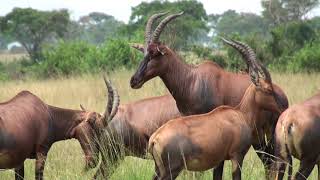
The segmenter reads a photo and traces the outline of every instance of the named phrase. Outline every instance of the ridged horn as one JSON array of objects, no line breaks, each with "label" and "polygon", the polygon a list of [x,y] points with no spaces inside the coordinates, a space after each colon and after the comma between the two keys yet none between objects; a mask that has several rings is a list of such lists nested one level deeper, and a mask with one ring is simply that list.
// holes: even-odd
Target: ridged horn
[{"label": "ridged horn", "polygon": [[247,56],[250,61],[252,64],[253,69],[258,73],[264,77],[262,78],[266,78],[264,72],[261,67],[262,66],[263,66],[262,64],[257,61],[256,55],[253,49],[248,45],[242,42],[238,41],[233,40],[235,41],[234,42],[238,44],[239,45],[240,45],[246,49]]},{"label": "ridged horn", "polygon": [[145,41],[146,45],[150,42],[152,30],[152,26],[154,22],[155,21],[159,18],[167,14],[169,12],[165,12],[161,13],[158,13],[151,16],[148,20],[146,25],[145,34]]},{"label": "ridged horn", "polygon": [[243,59],[247,65],[249,72],[250,78],[251,76],[251,81],[256,85],[258,84],[258,80],[259,76],[258,73],[259,69],[256,65],[256,56],[253,50],[247,45],[241,42],[233,40],[229,40],[222,37],[220,37],[224,43],[228,44],[229,45],[235,49],[242,55]]},{"label": "ridged horn", "polygon": [[241,45],[240,45],[237,43],[235,41],[226,39],[227,38],[220,37],[221,40],[226,44],[232,47],[238,51],[243,57],[243,58],[245,61],[245,62],[249,68],[252,64],[252,62],[251,62],[249,57],[248,56],[247,50]]},{"label": "ridged horn", "polygon": [[103,124],[107,125],[108,119],[107,119],[110,115],[112,108],[114,94],[113,89],[111,83],[106,77],[107,76],[103,76],[104,81],[107,88],[108,96],[107,94],[108,98],[107,104],[105,110],[103,114],[103,122],[104,120]]},{"label": "ridged horn", "polygon": [[120,98],[118,93],[115,87],[112,86],[113,94],[113,98],[112,109],[110,114],[108,118],[108,122],[111,121],[116,114],[117,113],[120,102]]},{"label": "ridged horn", "polygon": [[173,14],[168,16],[160,22],[156,29],[155,30],[152,37],[151,42],[158,42],[159,38],[161,34],[161,33],[166,25],[171,21],[176,18],[184,14],[184,12],[181,12],[177,14]]},{"label": "ridged horn", "polygon": [[108,92],[108,102],[105,111],[103,115],[103,123],[105,126],[107,125],[109,121],[111,121],[116,114],[120,103],[120,99],[117,91],[116,88],[114,88],[110,81],[104,76],[103,76],[105,84],[106,84]]}]

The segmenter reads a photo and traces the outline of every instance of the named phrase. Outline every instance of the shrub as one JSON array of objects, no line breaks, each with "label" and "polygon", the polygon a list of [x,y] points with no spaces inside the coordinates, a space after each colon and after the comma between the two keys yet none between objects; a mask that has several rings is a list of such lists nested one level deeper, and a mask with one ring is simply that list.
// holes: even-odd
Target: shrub
[{"label": "shrub", "polygon": [[213,61],[223,68],[226,68],[228,64],[227,62],[228,60],[226,56],[220,53],[215,53],[214,55],[210,55],[208,58],[208,59]]},{"label": "shrub", "polygon": [[311,72],[315,72],[315,71],[319,72],[320,70],[320,50],[319,52],[320,46],[320,42],[313,42],[315,43],[310,43],[308,44],[298,51],[291,57],[287,57],[287,63],[288,61],[287,70],[289,71],[296,72],[300,71]]},{"label": "shrub", "polygon": [[28,67],[27,71],[34,76],[44,78],[62,76],[69,76],[74,74],[91,73],[95,73],[104,70],[113,70],[120,67],[120,66],[124,66],[128,68],[132,67],[132,65],[137,63],[139,58],[141,58],[137,51],[133,50],[126,41],[120,40],[109,40],[108,42],[100,46],[96,46],[82,41],[78,41],[68,42],[60,41],[57,45],[53,46],[46,47],[42,53],[43,58],[40,62]]},{"label": "shrub", "polygon": [[129,45],[127,41],[121,40],[111,40],[101,46],[98,51],[101,55],[100,59],[97,59],[97,63],[96,64],[100,67],[104,69],[112,69],[112,70],[121,66],[125,66],[127,68],[131,68],[132,66],[137,64],[142,57],[142,54],[136,50],[132,49]]},{"label": "shrub", "polygon": [[6,71],[5,67],[3,63],[0,63],[0,81],[6,81],[10,79],[8,73]]},{"label": "shrub", "polygon": [[199,58],[205,59],[209,57],[210,55],[211,57],[212,49],[212,48],[202,46],[198,45],[194,45],[193,47],[192,45],[191,51],[196,54]]}]

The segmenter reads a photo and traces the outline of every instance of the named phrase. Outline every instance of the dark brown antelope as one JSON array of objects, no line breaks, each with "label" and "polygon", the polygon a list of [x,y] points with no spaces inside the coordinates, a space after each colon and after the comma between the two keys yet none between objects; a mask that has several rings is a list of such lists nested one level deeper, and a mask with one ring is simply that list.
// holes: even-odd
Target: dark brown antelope
[{"label": "dark brown antelope", "polygon": [[[208,113],[200,115],[192,115],[171,120],[160,128],[150,137],[148,149],[155,161],[156,174],[154,179],[167,180],[176,178],[183,169],[194,171],[203,171],[221,165],[226,160],[232,160],[232,173],[233,179],[241,179],[241,168],[244,157],[248,150],[254,138],[257,124],[261,124],[261,120],[258,115],[262,110],[266,110],[279,113],[283,111],[282,104],[279,104],[280,100],[275,95],[270,75],[266,68],[256,61],[252,50],[249,55],[244,57],[249,69],[251,77],[253,83],[248,87],[241,101],[236,107],[226,106],[221,106]],[[244,45],[233,41],[224,40],[229,44],[236,44],[233,46],[240,46]]]},{"label": "dark brown antelope", "polygon": [[8,169],[15,168],[15,180],[24,179],[24,162],[27,158],[36,159],[35,178],[38,180],[43,179],[43,172],[47,154],[52,144],[58,141],[74,138],[78,140],[85,154],[86,168],[90,168],[95,167],[96,163],[93,156],[97,151],[97,145],[92,145],[96,133],[105,127],[106,122],[113,117],[116,113],[119,102],[117,93],[108,81],[105,81],[109,92],[109,98],[107,108],[103,115],[95,112],[66,109],[56,107],[46,104],[38,97],[27,91],[23,91],[19,93],[9,101],[0,104],[0,169]]},{"label": "dark brown antelope", "polygon": [[[185,63],[169,48],[159,41],[160,35],[167,23],[183,13],[171,15],[162,20],[152,35],[151,31],[152,23],[156,20],[167,13],[159,13],[150,17],[146,25],[145,38],[145,45],[132,44],[132,46],[144,53],[144,58],[136,72],[132,77],[130,83],[131,87],[136,89],[141,88],[143,84],[154,77],[159,76],[162,80],[176,101],[177,106],[182,115],[200,114],[208,112],[217,107],[223,105],[235,106],[239,104],[246,90],[250,84],[250,78],[247,74],[227,72],[216,64],[210,61],[206,61],[197,66],[191,66]],[[254,139],[253,146],[255,150],[267,152],[268,153],[258,153],[267,170],[269,169],[272,161],[264,155],[267,154],[274,154],[273,145],[273,133],[279,114],[268,111],[262,111],[258,116],[262,120],[261,127],[257,127],[257,138]],[[273,85],[275,94],[281,103],[284,109],[288,107],[288,101],[286,96],[279,86]],[[241,51],[244,56],[248,56],[249,52],[246,47],[241,46],[231,43],[234,47]],[[216,170],[220,172],[221,166]],[[221,176],[218,172],[217,176]]]},{"label": "dark brown antelope", "polygon": [[172,96],[169,94],[162,96],[149,98],[126,104],[120,105],[116,114],[112,120],[108,124],[107,129],[100,138],[99,143],[102,147],[100,152],[102,156],[102,163],[94,178],[101,177],[106,178],[112,174],[108,168],[111,162],[114,169],[118,164],[117,161],[124,158],[126,156],[133,156],[141,158],[145,158],[149,138],[158,128],[169,120],[181,116],[176,106],[175,101]]},{"label": "dark brown antelope", "polygon": [[320,161],[319,157],[320,153],[320,92],[318,94],[299,104],[294,105],[281,114],[276,127],[276,155],[282,160],[276,163],[277,167],[276,172],[278,173],[275,179],[282,179],[285,171],[287,162],[289,162],[289,173],[288,179],[290,179],[292,174],[292,155],[296,158],[300,160],[300,164],[299,171],[295,175],[295,179],[299,180],[302,179],[307,179],[313,169],[315,165],[318,165],[318,180],[320,177],[319,175],[320,171]]}]

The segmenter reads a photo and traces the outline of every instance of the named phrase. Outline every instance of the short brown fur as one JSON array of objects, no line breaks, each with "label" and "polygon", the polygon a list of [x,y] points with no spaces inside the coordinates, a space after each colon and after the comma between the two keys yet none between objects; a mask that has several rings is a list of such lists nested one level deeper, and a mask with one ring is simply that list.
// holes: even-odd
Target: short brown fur
[{"label": "short brown fur", "polygon": [[[232,160],[233,179],[241,179],[241,168],[244,157],[253,141],[256,136],[256,126],[260,124],[261,120],[258,115],[261,111],[266,110],[281,113],[283,110],[281,105],[274,95],[272,82],[269,73],[264,68],[265,78],[259,78],[258,81],[252,81],[258,85],[251,84],[247,89],[240,103],[236,107],[224,106],[219,107],[206,114],[183,117],[171,120],[156,131],[151,137],[149,141],[149,151],[152,155],[155,161],[156,169],[156,174],[154,179],[166,180],[175,179],[184,168],[193,171],[203,171],[214,167],[223,168],[224,160]],[[251,67],[250,62],[247,62]]]},{"label": "short brown fur", "polygon": [[[282,113],[277,124],[276,129],[276,155],[280,158],[276,165],[276,173],[275,179],[283,179],[284,172],[286,168],[287,163],[289,162],[289,175],[288,179],[291,178],[292,170],[292,156],[300,160],[300,164],[299,171],[295,175],[294,179],[300,180],[301,179],[307,179],[315,165],[318,165],[318,173],[320,173],[319,169],[320,161],[319,157],[320,153],[320,93],[317,94],[303,102],[299,104],[294,105]],[[320,176],[318,175],[318,180]]]}]

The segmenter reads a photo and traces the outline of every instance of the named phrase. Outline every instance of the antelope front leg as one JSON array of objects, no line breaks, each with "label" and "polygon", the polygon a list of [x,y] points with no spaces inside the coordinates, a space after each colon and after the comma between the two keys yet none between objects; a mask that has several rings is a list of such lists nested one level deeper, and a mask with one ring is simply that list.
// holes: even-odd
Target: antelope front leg
[{"label": "antelope front leg", "polygon": [[43,178],[43,174],[46,158],[47,153],[37,152],[36,156],[36,160],[35,175],[35,179],[38,180],[42,180]]},{"label": "antelope front leg", "polygon": [[233,180],[241,180],[241,170],[244,157],[242,156],[236,156],[238,157],[233,157],[235,158],[231,159],[232,163],[232,174]]},{"label": "antelope front leg", "polygon": [[24,163],[22,163],[19,167],[15,168],[15,180],[23,180],[24,178]]},{"label": "antelope front leg", "polygon": [[213,180],[222,180],[223,175],[224,161],[223,161],[216,167],[218,168],[213,169]]}]

